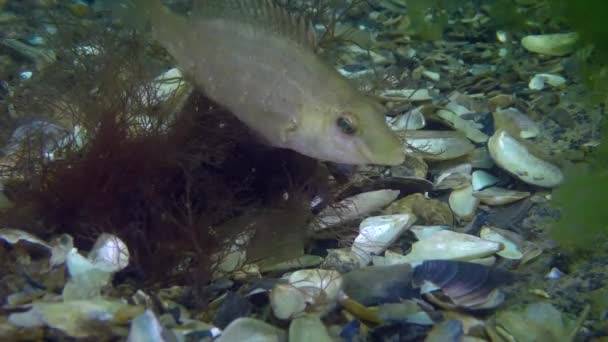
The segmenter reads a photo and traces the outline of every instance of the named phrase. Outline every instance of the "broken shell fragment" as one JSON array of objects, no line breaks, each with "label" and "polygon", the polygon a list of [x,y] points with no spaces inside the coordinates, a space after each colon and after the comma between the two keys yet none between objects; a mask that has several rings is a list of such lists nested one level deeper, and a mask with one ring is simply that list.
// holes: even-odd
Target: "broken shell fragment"
[{"label": "broken shell fragment", "polygon": [[559,185],[563,180],[563,175],[560,169],[556,166],[533,155],[529,149],[511,136],[504,130],[500,129],[490,139],[488,143],[490,154],[496,163],[501,167],[526,183],[543,187],[554,187]]},{"label": "broken shell fragment", "polygon": [[550,56],[563,56],[571,53],[574,51],[575,45],[578,40],[578,34],[574,32],[568,33],[547,34],[541,35],[530,35],[522,38],[521,43],[523,47],[529,51]]},{"label": "broken shell fragment", "polygon": [[495,206],[509,204],[520,200],[530,196],[529,192],[518,191],[506,189],[498,187],[490,187],[480,191],[474,192],[473,196],[477,198],[484,204]]},{"label": "broken shell fragment", "polygon": [[378,255],[391,245],[399,237],[413,224],[415,219],[413,215],[407,214],[397,214],[395,215],[386,215],[369,217],[362,221],[359,227],[359,234],[355,239],[352,246],[352,251],[359,260],[360,266],[366,266],[371,260],[373,255]]},{"label": "broken shell fragment", "polygon": [[468,154],[474,150],[474,145],[461,133],[454,131],[409,131],[405,133],[401,132],[397,132],[406,144],[406,152],[422,157],[423,159],[436,161],[454,159]]},{"label": "broken shell fragment", "polygon": [[459,219],[468,221],[472,219],[475,215],[475,213],[480,201],[478,198],[473,195],[473,186],[469,183],[468,185],[462,188],[456,189],[452,191],[449,197],[449,204],[452,211]]},{"label": "broken shell fragment", "polygon": [[474,310],[495,308],[504,301],[505,296],[496,286],[503,282],[507,282],[511,279],[506,271],[501,271],[482,265],[466,262],[439,260],[428,260],[415,268],[412,279],[414,286],[421,287],[421,291],[427,300],[446,309],[464,308]]}]

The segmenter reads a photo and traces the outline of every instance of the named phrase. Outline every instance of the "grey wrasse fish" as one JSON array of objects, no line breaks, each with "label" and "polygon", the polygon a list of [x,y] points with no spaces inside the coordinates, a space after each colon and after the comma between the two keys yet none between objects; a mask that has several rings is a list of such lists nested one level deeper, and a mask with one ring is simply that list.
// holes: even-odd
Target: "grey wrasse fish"
[{"label": "grey wrasse fish", "polygon": [[320,59],[314,52],[314,32],[310,23],[289,13],[269,0],[195,0],[194,7],[189,17],[174,13],[157,0],[135,0],[130,4],[139,16],[143,14],[152,31],[154,37],[176,61],[178,66],[207,96],[231,111],[243,122],[271,145],[292,150],[317,159],[346,164],[364,164],[397,165],[404,161],[405,155],[402,143],[386,124],[383,106],[360,92],[334,68]]}]

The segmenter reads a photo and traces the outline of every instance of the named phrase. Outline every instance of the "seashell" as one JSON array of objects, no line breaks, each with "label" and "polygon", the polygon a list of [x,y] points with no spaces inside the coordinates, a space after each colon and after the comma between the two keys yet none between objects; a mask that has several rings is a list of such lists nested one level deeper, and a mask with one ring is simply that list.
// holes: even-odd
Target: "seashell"
[{"label": "seashell", "polygon": [[494,125],[495,130],[504,129],[512,135],[526,139],[536,137],[540,132],[538,125],[526,115],[515,108],[508,108],[503,110],[498,110],[493,113]]},{"label": "seashell", "polygon": [[[344,274],[344,293],[349,297],[359,303],[366,306],[373,306],[385,303],[397,303],[406,298],[410,298],[418,294],[418,291],[411,287],[412,266],[405,264],[398,265],[378,266],[370,266]],[[374,279],[373,286],[370,286],[370,279]]]},{"label": "seashell", "polygon": [[533,243],[528,241],[524,241],[522,245],[522,250],[523,256],[519,263],[521,265],[525,264],[529,262],[542,254],[543,250],[542,248],[537,245]]},{"label": "seashell", "polygon": [[459,219],[469,221],[475,216],[475,213],[480,201],[480,200],[473,195],[473,188],[470,183],[466,186],[452,191],[449,197],[449,204],[452,211]]},{"label": "seashell", "polygon": [[416,265],[426,260],[430,260],[440,258],[444,260],[468,260],[480,258],[491,255],[501,250],[504,247],[499,243],[482,239],[472,235],[445,230],[438,232],[423,240],[418,241],[412,245],[411,251],[403,257],[402,262],[404,262]]},{"label": "seashell", "polygon": [[404,300],[398,303],[388,303],[377,306],[377,317],[383,322],[407,322],[422,325],[427,325],[431,326],[435,323],[430,317],[428,313],[424,311],[418,303],[414,300]]},{"label": "seashell", "polygon": [[464,133],[467,138],[477,143],[483,143],[487,142],[489,136],[479,130],[472,121],[466,120],[461,117],[456,113],[449,110],[441,109],[436,112],[436,115],[446,121],[449,125],[455,129]]},{"label": "seashell", "polygon": [[447,320],[439,323],[433,326],[433,327],[429,332],[424,341],[427,342],[456,341],[461,341],[464,335],[463,326],[462,322],[455,320]]},{"label": "seashell", "polygon": [[[9,314],[8,321],[15,326],[22,327],[31,328],[39,326],[45,326],[59,330],[71,338],[77,339],[99,337],[99,329],[103,327],[110,327],[105,325],[111,322],[118,324],[126,323],[135,316],[142,312],[141,307],[134,307],[122,301],[116,300],[111,301],[101,298],[97,298],[90,300],[84,300],[57,302],[39,302],[33,303],[28,311]],[[99,328],[91,328],[95,326]]]},{"label": "seashell", "polygon": [[488,187],[490,187],[498,183],[499,179],[493,175],[485,171],[481,170],[475,170],[472,175],[472,184],[474,192],[478,192]]},{"label": "seashell", "polygon": [[488,151],[487,147],[481,147],[473,150],[470,155],[469,161],[474,169],[490,169],[495,166],[494,162]]},{"label": "seashell", "polygon": [[495,264],[497,258],[493,255],[488,257],[469,260],[468,261],[468,262],[486,266],[491,266]]},{"label": "seashell", "polygon": [[391,189],[398,191],[400,196],[403,196],[415,193],[422,193],[430,191],[433,189],[433,185],[429,180],[414,176],[390,176],[386,177],[379,177],[367,178],[363,184],[354,184],[343,191],[340,195],[342,197],[350,197],[360,193]]},{"label": "seashell", "polygon": [[513,95],[502,94],[498,94],[489,99],[488,100],[489,104],[494,108],[504,108],[509,106],[513,104],[514,100],[514,99]]},{"label": "seashell", "polygon": [[400,191],[396,190],[376,190],[362,193],[349,197],[339,202],[337,205],[326,208],[317,216],[318,224],[312,227],[315,230],[320,230],[354,219],[359,218],[375,211],[382,209],[391,203],[398,197]]},{"label": "seashell", "polygon": [[334,340],[330,336],[325,326],[321,320],[317,315],[307,314],[297,318],[292,321],[289,327],[289,336],[288,341],[293,342],[307,342],[311,341],[320,342],[333,342]]},{"label": "seashell", "polygon": [[51,250],[52,247],[44,241],[33,235],[25,231],[16,229],[8,228],[2,228],[0,231],[0,240],[5,240],[8,244],[13,245],[19,243],[20,241],[24,241],[44,248],[44,249]]},{"label": "seashell", "polygon": [[282,330],[260,320],[248,317],[240,317],[231,322],[224,330],[216,341],[219,342],[246,341],[264,341],[273,342],[286,341],[287,339],[286,333]]},{"label": "seashell", "polygon": [[282,320],[290,319],[303,312],[306,308],[306,299],[304,294],[297,288],[289,284],[285,284],[277,283],[269,293],[270,303],[274,316]]},{"label": "seashell", "polygon": [[406,133],[396,132],[406,144],[405,148],[407,153],[411,153],[412,155],[421,157],[426,160],[436,161],[454,159],[471,153],[474,149],[473,144],[461,133],[453,131],[409,131]]},{"label": "seashell", "polygon": [[382,91],[379,95],[380,98],[386,101],[405,102],[405,101],[412,102],[427,101],[432,100],[432,96],[430,94],[428,89],[401,89],[397,90],[386,90]]},{"label": "seashell", "polygon": [[415,130],[420,129],[425,127],[426,123],[425,117],[420,109],[422,107],[418,107],[404,114],[399,115],[393,118],[389,122],[389,126],[394,130]]},{"label": "seashell", "polygon": [[545,276],[545,278],[555,280],[559,279],[565,275],[566,274],[554,266]]},{"label": "seashell", "polygon": [[504,294],[495,287],[502,283],[510,281],[511,277],[507,272],[474,263],[440,260],[428,260],[414,269],[412,280],[414,286],[421,287],[421,291],[427,300],[446,309],[464,308],[473,310],[495,308],[504,301]]},{"label": "seashell", "polygon": [[127,246],[121,239],[114,235],[105,233],[102,233],[97,239],[94,245],[88,255],[88,259],[95,264],[100,265],[104,265],[105,269],[111,272],[116,272],[125,268],[129,263],[129,251]]},{"label": "seashell", "polygon": [[461,188],[465,186],[471,182],[471,172],[472,168],[470,163],[464,163],[451,167],[444,171],[436,178],[434,188],[436,190],[454,189]]},{"label": "seashell", "polygon": [[496,187],[490,187],[483,190],[479,191],[473,193],[473,196],[479,199],[482,203],[495,206],[509,204],[520,200],[530,196],[530,192],[525,192],[512,190]]},{"label": "seashell", "polygon": [[575,45],[578,40],[578,34],[574,32],[568,33],[547,34],[541,35],[530,35],[522,38],[521,43],[523,47],[529,51],[550,56],[563,56],[571,53],[575,50]]},{"label": "seashell", "polygon": [[500,234],[505,230],[500,230],[495,228],[483,227],[480,232],[480,237],[487,240],[496,242],[500,243],[505,247],[500,251],[496,253],[503,258],[518,260],[522,258],[523,256],[522,252],[518,249],[518,244],[521,243],[521,239],[517,239],[520,241],[514,241],[508,238],[505,234]]},{"label": "seashell", "polygon": [[307,304],[311,307],[308,311],[314,310],[323,314],[334,308],[338,301],[342,289],[343,279],[340,273],[334,270],[314,269],[297,270],[285,277],[290,284],[298,289],[303,294]]},{"label": "seashell", "polygon": [[428,70],[424,70],[422,73],[422,77],[423,76],[430,80],[435,81],[439,81],[440,79],[440,75],[439,73]]},{"label": "seashell", "polygon": [[153,311],[147,309],[146,311],[133,319],[130,325],[129,333],[127,339],[128,342],[143,341],[164,341],[163,332],[168,333],[163,328]]},{"label": "seashell", "polygon": [[535,74],[531,79],[528,85],[529,88],[533,90],[540,90],[544,89],[546,84],[553,87],[560,87],[566,83],[566,79],[558,75],[548,74]]},{"label": "seashell", "polygon": [[370,263],[372,256],[382,253],[387,248],[409,228],[413,224],[415,217],[409,214],[396,214],[392,215],[375,216],[367,218],[360,223],[358,236],[355,239],[351,248],[352,252],[356,255],[359,260],[360,266],[364,266]]},{"label": "seashell", "polygon": [[438,232],[446,230],[449,230],[449,226],[441,225],[427,226],[423,226],[415,225],[410,228],[410,229],[417,239],[418,240],[422,240],[428,238],[432,235]]},{"label": "seashell", "polygon": [[511,136],[504,130],[500,129],[490,139],[488,143],[490,154],[496,163],[501,167],[526,183],[543,187],[553,187],[557,186],[563,181],[564,177],[560,169],[556,166],[537,157],[530,152],[527,147],[523,145]]}]

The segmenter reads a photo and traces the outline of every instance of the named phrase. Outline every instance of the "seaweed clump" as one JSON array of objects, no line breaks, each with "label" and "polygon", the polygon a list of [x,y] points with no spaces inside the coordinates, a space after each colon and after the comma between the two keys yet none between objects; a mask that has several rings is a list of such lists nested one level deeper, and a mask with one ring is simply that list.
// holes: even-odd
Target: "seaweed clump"
[{"label": "seaweed clump", "polygon": [[[45,236],[61,233],[73,234],[78,249],[89,249],[100,232],[114,233],[127,243],[134,256],[129,269],[151,281],[174,284],[187,283],[206,284],[214,270],[213,256],[223,254],[245,230],[254,235],[248,248],[252,258],[265,258],[269,253],[278,254],[276,244],[288,245],[290,251],[282,254],[285,259],[303,252],[305,226],[310,218],[310,200],[324,185],[327,178],[318,162],[289,151],[277,151],[261,145],[234,116],[184,84],[168,96],[158,94],[162,84],[153,81],[155,75],[165,69],[169,60],[160,49],[133,32],[111,31],[96,26],[60,25],[66,29],[56,40],[58,61],[18,91],[12,101],[21,113],[44,113],[44,119],[69,131],[54,145],[53,158],[49,158],[48,144],[28,144],[13,155],[4,174],[11,179],[6,186],[13,208],[0,213],[3,223]],[[33,120],[24,115],[21,120],[25,122]]]}]

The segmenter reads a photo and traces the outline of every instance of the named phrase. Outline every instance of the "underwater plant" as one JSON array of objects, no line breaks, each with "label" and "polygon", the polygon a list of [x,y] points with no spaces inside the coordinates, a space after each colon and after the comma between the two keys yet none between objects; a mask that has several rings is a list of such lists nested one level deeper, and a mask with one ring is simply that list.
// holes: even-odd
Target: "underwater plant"
[{"label": "underwater plant", "polygon": [[167,55],[135,31],[108,31],[100,26],[58,25],[60,31],[54,43],[58,54],[58,61],[14,93],[12,101],[20,113],[43,113],[35,117],[24,116],[21,121],[44,120],[66,129],[68,139],[53,151],[51,159],[40,144],[29,144],[14,154],[14,162],[6,165],[3,175],[11,179],[6,185],[8,197],[15,203],[13,209],[0,212],[0,221],[6,225],[22,227],[41,236],[62,233],[74,235],[76,248],[89,249],[100,232],[113,233],[122,239],[133,252],[133,259],[126,273],[143,275],[147,282],[186,283],[204,287],[214,271],[218,255],[226,254],[234,241],[245,232],[253,237],[246,247],[248,259],[260,260],[271,256],[279,261],[303,254],[307,226],[311,217],[310,199],[327,187],[327,172],[317,161],[286,150],[276,151],[263,145],[233,115],[198,93],[190,93],[179,87],[167,98],[158,96],[159,85],[154,82],[154,75],[166,68]]}]

